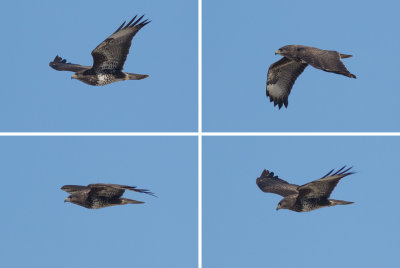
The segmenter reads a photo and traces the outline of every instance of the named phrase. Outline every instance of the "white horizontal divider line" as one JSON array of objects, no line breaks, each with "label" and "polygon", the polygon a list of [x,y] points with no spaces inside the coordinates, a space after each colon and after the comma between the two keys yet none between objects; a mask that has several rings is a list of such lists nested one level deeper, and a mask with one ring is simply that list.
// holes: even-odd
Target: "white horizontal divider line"
[{"label": "white horizontal divider line", "polygon": [[249,136],[400,136],[400,132],[0,132],[0,136],[188,136],[197,137],[202,136]]},{"label": "white horizontal divider line", "polygon": [[190,136],[197,137],[199,132],[0,132],[0,136]]},{"label": "white horizontal divider line", "polygon": [[205,136],[400,136],[400,132],[203,132],[202,135]]}]

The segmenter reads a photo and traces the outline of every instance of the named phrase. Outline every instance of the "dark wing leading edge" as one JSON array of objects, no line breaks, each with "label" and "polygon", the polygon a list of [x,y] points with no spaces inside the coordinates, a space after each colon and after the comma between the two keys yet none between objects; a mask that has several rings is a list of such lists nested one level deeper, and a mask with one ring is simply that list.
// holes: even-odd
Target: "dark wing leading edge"
[{"label": "dark wing leading edge", "polygon": [[90,66],[84,66],[76,64],[68,63],[67,64],[66,59],[63,59],[57,55],[52,62],[49,63],[49,66],[56,70],[61,71],[67,71],[78,72],[82,70],[87,70],[91,68]]},{"label": "dark wing leading edge", "polygon": [[110,36],[95,48],[92,52],[93,60],[94,60],[92,70],[117,70],[121,71],[128,55],[132,40],[135,35],[139,30],[150,22],[147,19],[141,22],[140,22],[144,15],[136,20],[136,15],[124,28],[125,22]]},{"label": "dark wing leading edge", "polygon": [[257,178],[256,183],[260,189],[264,192],[270,193],[274,193],[283,196],[283,197],[295,194],[298,194],[297,187],[298,189],[298,185],[290,184],[274,175],[274,173],[267,170],[264,170],[259,178]]},{"label": "dark wing leading edge", "polygon": [[88,190],[90,189],[86,186],[74,185],[65,185],[61,187],[61,190],[65,191],[71,194],[74,194],[72,193]]},{"label": "dark wing leading edge", "polygon": [[340,180],[341,179],[349,175],[354,174],[354,172],[349,172],[352,167],[345,169],[347,167],[345,166],[340,169],[334,173],[332,172],[335,170],[332,170],[326,174],[326,175],[319,179],[298,187],[299,195],[299,199],[303,198],[307,199],[310,198],[328,198]]},{"label": "dark wing leading edge", "polygon": [[309,64],[315,68],[317,68],[327,72],[331,72],[343,75],[352,78],[356,78],[356,76],[348,71],[344,64],[342,63],[341,58],[347,58],[352,56],[338,53],[340,52],[334,51],[322,50],[317,48],[309,47],[301,48],[297,55],[301,60]]},{"label": "dark wing leading edge", "polygon": [[155,194],[145,189],[139,189],[134,186],[130,186],[115,184],[110,184],[100,183],[96,184],[91,184],[87,186],[91,189],[90,194],[93,194],[101,196],[110,197],[121,197],[125,190],[129,190],[142,193],[148,194],[154,196],[155,196]]},{"label": "dark wing leading edge", "polygon": [[304,70],[307,66],[307,64],[291,60],[285,57],[276,62],[272,64],[269,68],[267,76],[266,96],[270,98],[270,102],[274,101],[274,106],[278,105],[279,110],[284,104],[286,108],[288,105],[288,97],[290,93],[291,89],[297,78]]}]

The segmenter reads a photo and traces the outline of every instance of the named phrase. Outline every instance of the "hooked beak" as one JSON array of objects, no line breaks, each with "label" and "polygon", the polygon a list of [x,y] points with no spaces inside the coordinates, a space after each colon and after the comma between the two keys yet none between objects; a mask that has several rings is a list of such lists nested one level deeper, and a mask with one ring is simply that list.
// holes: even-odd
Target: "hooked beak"
[{"label": "hooked beak", "polygon": [[275,55],[281,54],[279,50],[278,49],[275,53]]},{"label": "hooked beak", "polygon": [[77,75],[75,74],[74,73],[71,77],[71,79],[77,79]]}]

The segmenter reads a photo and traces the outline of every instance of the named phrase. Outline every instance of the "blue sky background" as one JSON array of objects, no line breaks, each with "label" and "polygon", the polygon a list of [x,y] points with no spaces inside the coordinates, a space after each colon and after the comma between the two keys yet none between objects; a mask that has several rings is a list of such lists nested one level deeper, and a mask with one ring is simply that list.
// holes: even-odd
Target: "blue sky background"
[{"label": "blue sky background", "polygon": [[[206,137],[204,141],[203,160],[203,247],[203,268],[216,267],[393,267],[398,261],[400,216],[398,212],[398,189],[400,185],[398,174],[398,154],[400,147],[400,137],[232,137],[228,138]],[[354,166],[356,174],[346,177],[338,185],[330,197],[355,202],[351,205],[326,208],[306,213],[298,213],[287,210],[274,210],[281,199],[279,195],[263,193],[258,187],[255,182],[264,169],[269,169],[280,177],[293,183],[301,185],[321,177],[333,168],[337,169],[344,165]]]},{"label": "blue sky background", "polygon": [[[210,1],[204,0],[203,5],[203,73],[204,131],[378,131],[399,131],[400,93],[398,82],[398,68],[400,40],[398,33],[400,1],[350,1],[340,0],[332,2],[320,1],[288,1],[228,0]],[[289,108],[279,110],[271,104],[265,95],[266,78],[268,67],[282,57],[274,54],[277,49],[287,44],[303,44],[354,55],[354,57],[344,60],[345,66],[359,78],[353,79],[308,67],[297,80],[289,97]]]},{"label": "blue sky background", "polygon": [[[0,197],[2,216],[0,232],[0,267],[175,267],[184,268],[197,266],[197,139],[193,137],[11,137],[1,137],[0,143],[1,150],[0,154],[2,186],[3,191]],[[146,204],[118,206],[96,210],[91,210],[62,201],[69,195],[59,188],[66,184],[86,185],[95,182],[103,182],[124,184],[151,190],[158,198],[143,194],[127,191],[123,194],[128,198],[144,201]]]},{"label": "blue sky background", "polygon": [[[4,41],[0,45],[3,52],[0,70],[3,79],[0,94],[0,131],[195,131],[197,126],[197,1],[176,0],[164,1],[154,1],[122,0],[115,3],[103,0],[89,1],[52,1],[48,0],[24,1],[10,1],[2,5],[0,21]],[[143,28],[134,38],[125,66],[124,71],[151,75],[149,78],[139,81],[124,81],[101,87],[94,87],[70,78],[73,73],[55,71],[47,65],[57,54],[71,62],[84,65],[92,65],[91,51],[117,29],[124,21],[128,21],[137,14],[144,14],[152,22]]]}]

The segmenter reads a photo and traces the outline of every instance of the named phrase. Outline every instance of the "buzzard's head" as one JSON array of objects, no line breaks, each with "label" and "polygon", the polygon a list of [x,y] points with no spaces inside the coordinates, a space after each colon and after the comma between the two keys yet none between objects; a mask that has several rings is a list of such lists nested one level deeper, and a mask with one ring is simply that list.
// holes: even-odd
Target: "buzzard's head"
[{"label": "buzzard's head", "polygon": [[285,56],[285,55],[287,52],[287,46],[283,46],[285,47],[282,47],[276,51],[275,50],[275,55],[280,55]]},{"label": "buzzard's head", "polygon": [[71,195],[67,197],[64,201],[65,202],[77,203],[80,199],[79,200],[79,196],[77,196],[74,194],[75,195]]},{"label": "buzzard's head", "polygon": [[76,79],[80,80],[80,79],[82,76],[82,74],[78,73],[76,73],[72,75],[71,78],[72,79]]},{"label": "buzzard's head", "polygon": [[291,209],[293,207],[296,200],[296,198],[291,196],[288,196],[286,197],[280,201],[276,209],[276,210],[283,209]]},{"label": "buzzard's head", "polygon": [[278,205],[276,209],[277,210],[285,208],[282,206],[282,202],[281,202],[279,203],[278,204]]},{"label": "buzzard's head", "polygon": [[285,56],[285,54],[287,54],[290,50],[289,46],[285,46],[280,48],[275,52],[275,55],[280,55]]},{"label": "buzzard's head", "polygon": [[282,47],[278,49],[275,53],[276,56],[277,54],[288,58],[290,59],[294,56],[295,56],[299,47],[298,45],[289,45]]}]

